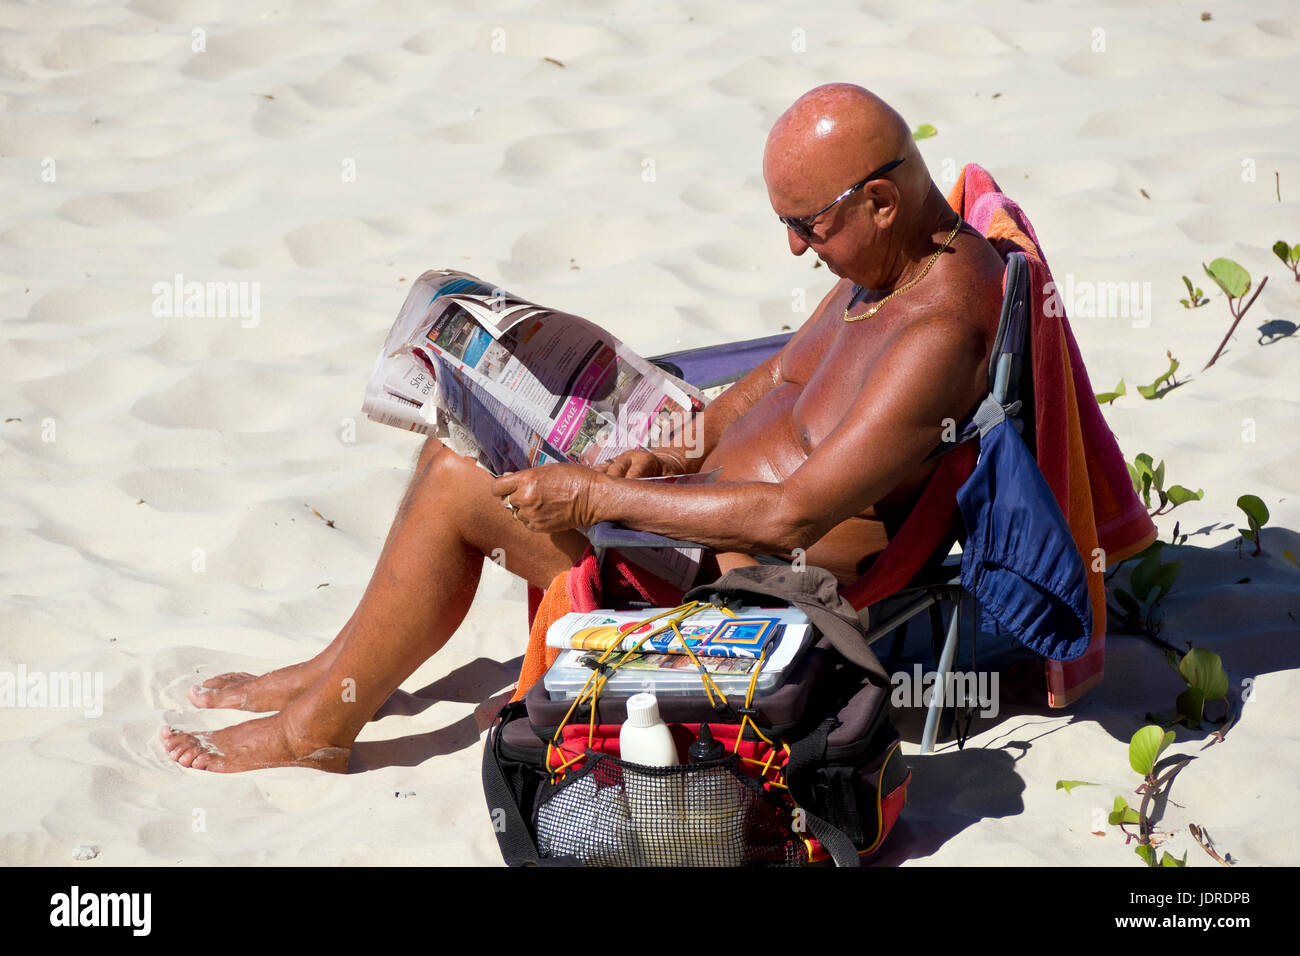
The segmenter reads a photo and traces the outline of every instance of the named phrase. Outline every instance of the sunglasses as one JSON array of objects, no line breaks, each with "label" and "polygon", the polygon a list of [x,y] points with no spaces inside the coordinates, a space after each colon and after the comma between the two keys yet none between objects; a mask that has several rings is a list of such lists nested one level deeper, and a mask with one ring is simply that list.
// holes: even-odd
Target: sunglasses
[{"label": "sunglasses", "polygon": [[809,242],[813,237],[813,227],[816,221],[839,203],[865,186],[868,182],[881,177],[904,162],[904,158],[899,158],[875,170],[862,180],[849,188],[819,212],[811,216],[805,217],[778,217],[780,221],[799,237],[802,241]]}]

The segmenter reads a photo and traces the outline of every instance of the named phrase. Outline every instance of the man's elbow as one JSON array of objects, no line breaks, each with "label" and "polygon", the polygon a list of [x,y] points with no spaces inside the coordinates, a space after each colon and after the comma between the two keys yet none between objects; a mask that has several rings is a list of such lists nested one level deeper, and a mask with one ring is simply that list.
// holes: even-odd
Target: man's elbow
[{"label": "man's elbow", "polygon": [[771,553],[790,554],[807,550],[823,536],[825,530],[815,518],[799,513],[778,513],[774,518],[771,527],[769,544]]}]

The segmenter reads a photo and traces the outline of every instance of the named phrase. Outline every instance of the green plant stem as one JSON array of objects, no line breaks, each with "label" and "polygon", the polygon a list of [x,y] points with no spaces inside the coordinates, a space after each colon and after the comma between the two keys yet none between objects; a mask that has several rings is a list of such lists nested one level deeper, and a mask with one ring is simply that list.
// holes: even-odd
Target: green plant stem
[{"label": "green plant stem", "polygon": [[[1173,653],[1180,656],[1184,652],[1174,645],[1162,639],[1155,634],[1145,631],[1138,635],[1152,642],[1162,649]],[[1154,610],[1154,604],[1152,609]]]},{"label": "green plant stem", "polygon": [[1242,318],[1262,291],[1268,280],[1268,276],[1264,276],[1254,294],[1246,304],[1239,312],[1233,308],[1231,299],[1229,303],[1230,312],[1234,315],[1234,321],[1210,360],[1203,368],[1203,372],[1213,365],[1220,356],[1237,327]]},{"label": "green plant stem", "polygon": [[1147,817],[1147,809],[1150,802],[1156,796],[1160,794],[1160,788],[1166,784],[1172,782],[1173,777],[1182,769],[1191,758],[1186,756],[1179,756],[1175,764],[1158,778],[1154,778],[1154,772],[1147,775],[1142,801],[1138,810],[1139,820],[1139,845],[1150,845],[1150,822]]},{"label": "green plant stem", "polygon": [[1188,825],[1190,833],[1199,846],[1219,864],[1226,867],[1231,865],[1228,859],[1220,855],[1213,846],[1213,842],[1206,831],[1192,823]]}]

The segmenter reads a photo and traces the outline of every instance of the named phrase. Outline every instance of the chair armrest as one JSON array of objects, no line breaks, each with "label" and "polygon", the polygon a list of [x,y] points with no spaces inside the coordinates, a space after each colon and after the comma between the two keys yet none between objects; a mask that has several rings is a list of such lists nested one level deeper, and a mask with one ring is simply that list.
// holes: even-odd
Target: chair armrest
[{"label": "chair armrest", "polygon": [[603,521],[585,530],[585,534],[593,546],[603,548],[615,548],[621,550],[643,548],[681,547],[695,549],[705,549],[704,545],[692,542],[674,539],[653,533],[627,528],[613,522]]}]

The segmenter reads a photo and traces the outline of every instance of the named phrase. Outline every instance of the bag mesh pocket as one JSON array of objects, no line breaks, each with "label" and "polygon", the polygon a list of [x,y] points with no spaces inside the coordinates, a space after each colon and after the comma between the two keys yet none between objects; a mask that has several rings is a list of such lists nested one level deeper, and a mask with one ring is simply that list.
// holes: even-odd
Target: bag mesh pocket
[{"label": "bag mesh pocket", "polygon": [[796,865],[808,859],[802,841],[792,832],[792,805],[771,795],[740,769],[739,758],[733,754],[718,760],[673,767],[645,767],[589,750],[583,768],[554,787],[544,785],[536,817],[537,846],[542,857],[575,858],[590,866],[681,866]]}]

